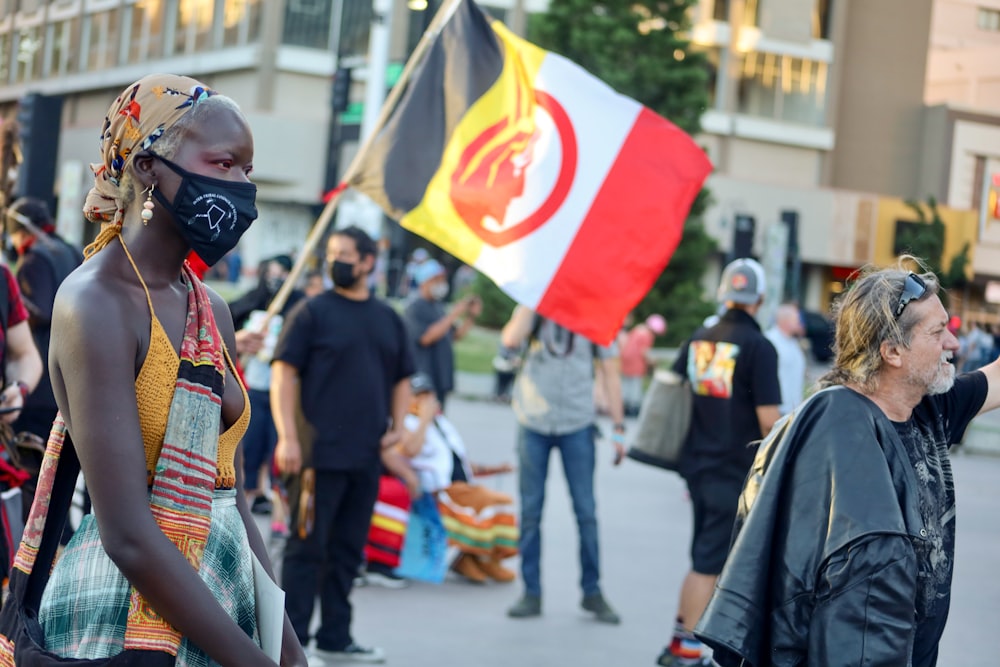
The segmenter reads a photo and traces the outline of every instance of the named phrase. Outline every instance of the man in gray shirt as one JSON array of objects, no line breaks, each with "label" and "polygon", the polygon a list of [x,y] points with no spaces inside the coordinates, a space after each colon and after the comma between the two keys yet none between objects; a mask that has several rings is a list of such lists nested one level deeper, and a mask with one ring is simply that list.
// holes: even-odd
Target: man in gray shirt
[{"label": "man in gray shirt", "polygon": [[614,425],[613,443],[616,450],[616,465],[625,454],[623,414],[618,353],[616,346],[600,347],[554,323],[535,315],[529,308],[518,306],[502,332],[502,345],[516,349],[527,343],[528,348],[523,367],[515,383],[512,405],[519,424],[518,454],[521,515],[520,536],[521,573],[525,588],[523,596],[507,613],[512,618],[534,617],[541,614],[540,552],[541,548],[541,520],[550,453],[554,448],[559,450],[577,521],[580,543],[582,608],[593,613],[598,621],[617,625],[621,619],[603,597],[599,584],[598,533],[593,483],[595,466],[595,427],[596,413],[593,396],[595,371],[604,384]]}]

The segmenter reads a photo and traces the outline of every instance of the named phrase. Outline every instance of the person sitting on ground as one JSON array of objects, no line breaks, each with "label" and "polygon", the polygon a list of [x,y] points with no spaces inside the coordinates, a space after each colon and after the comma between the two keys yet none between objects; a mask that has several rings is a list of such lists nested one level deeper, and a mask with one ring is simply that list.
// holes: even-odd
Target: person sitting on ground
[{"label": "person sitting on ground", "polygon": [[383,452],[383,466],[402,479],[414,498],[421,492],[435,493],[450,545],[460,552],[450,568],[464,578],[475,583],[485,583],[488,579],[509,584],[516,579],[516,573],[502,566],[502,560],[517,554],[518,532],[515,515],[510,510],[514,498],[472,482],[474,477],[512,472],[510,464],[486,466],[469,463],[462,438],[454,426],[440,411],[431,382],[425,375],[418,373],[410,380],[414,398],[412,407],[404,422],[408,435],[398,444]]}]

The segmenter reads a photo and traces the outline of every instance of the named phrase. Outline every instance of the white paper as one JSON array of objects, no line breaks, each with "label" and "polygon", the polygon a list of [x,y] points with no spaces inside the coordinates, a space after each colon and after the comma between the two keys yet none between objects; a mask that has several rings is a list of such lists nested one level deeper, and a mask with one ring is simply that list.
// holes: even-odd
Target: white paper
[{"label": "white paper", "polygon": [[276,663],[280,663],[280,657],[284,620],[284,605],[285,593],[271,578],[255,554],[251,552],[253,563],[255,597],[257,628],[262,650]]}]

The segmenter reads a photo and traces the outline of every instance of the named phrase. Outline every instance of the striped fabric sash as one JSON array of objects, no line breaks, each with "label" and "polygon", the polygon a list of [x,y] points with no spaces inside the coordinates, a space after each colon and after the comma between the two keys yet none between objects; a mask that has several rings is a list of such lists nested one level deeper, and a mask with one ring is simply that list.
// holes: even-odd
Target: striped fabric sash
[{"label": "striped fabric sash", "polygon": [[[211,523],[212,498],[215,486],[217,451],[224,379],[226,370],[222,341],[216,325],[209,297],[203,285],[184,264],[184,276],[188,291],[188,312],[180,354],[181,361],[162,448],[157,464],[150,499],[151,510],[160,528],[197,571],[200,567]],[[176,655],[181,639],[180,634],[154,611],[146,600],[132,588],[124,648],[166,651]]]},{"label": "striped fabric sash", "polygon": [[[156,466],[150,498],[150,506],[157,524],[196,570],[200,568],[211,524],[212,499],[215,486],[217,449],[223,387],[226,369],[222,344],[206,289],[185,264],[183,276],[188,292],[188,311],[180,355],[181,361],[162,449]],[[61,416],[55,420],[40,473],[36,496],[14,565],[27,575],[31,572],[40,545],[59,458],[67,430]],[[130,595],[125,648],[161,651],[176,655],[181,641],[181,635],[154,611],[146,600],[133,588]]]}]

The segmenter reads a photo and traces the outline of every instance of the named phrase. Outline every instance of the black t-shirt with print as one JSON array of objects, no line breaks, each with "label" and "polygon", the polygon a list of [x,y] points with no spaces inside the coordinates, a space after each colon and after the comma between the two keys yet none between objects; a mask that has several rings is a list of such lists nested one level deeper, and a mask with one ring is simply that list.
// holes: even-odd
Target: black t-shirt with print
[{"label": "black t-shirt with print", "polygon": [[927,397],[915,408],[909,421],[893,423],[906,449],[919,481],[919,507],[927,535],[925,540],[914,540],[918,566],[917,592],[915,601],[916,625],[912,667],[931,667],[936,664],[938,647],[948,616],[952,576],[954,567],[956,511],[954,482],[948,451],[951,445],[960,442],[969,423],[983,405],[988,388],[985,376],[980,371],[957,377],[954,387],[947,393]]},{"label": "black t-shirt with print", "polygon": [[396,384],[413,374],[414,366],[410,346],[402,320],[390,306],[374,298],[361,301],[350,300],[331,290],[299,303],[289,315],[282,329],[273,358],[290,364],[299,371],[302,413],[316,431],[312,463],[317,470],[343,470],[362,469],[379,464],[380,440],[389,424],[393,390]]},{"label": "black t-shirt with print", "polygon": [[742,309],[729,309],[714,326],[698,331],[683,349],[674,364],[673,370],[689,379],[694,396],[690,428],[680,466],[681,474],[689,480],[704,471],[727,475],[740,482],[752,464],[756,449],[750,444],[762,438],[756,407],[781,404],[781,397],[777,371],[777,354],[771,342],[763,335],[757,322]]}]

